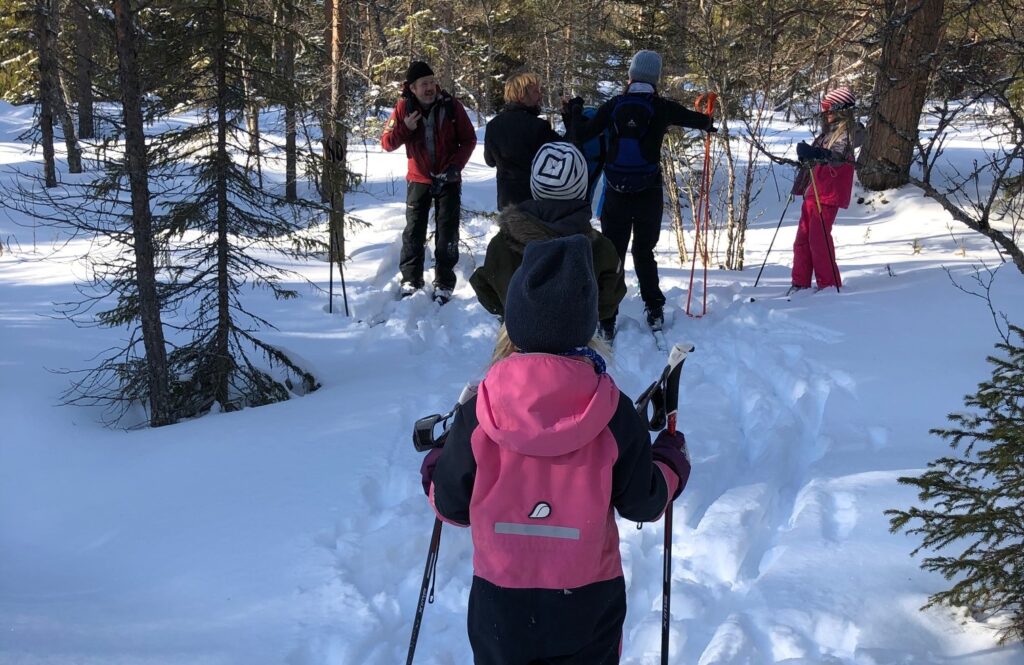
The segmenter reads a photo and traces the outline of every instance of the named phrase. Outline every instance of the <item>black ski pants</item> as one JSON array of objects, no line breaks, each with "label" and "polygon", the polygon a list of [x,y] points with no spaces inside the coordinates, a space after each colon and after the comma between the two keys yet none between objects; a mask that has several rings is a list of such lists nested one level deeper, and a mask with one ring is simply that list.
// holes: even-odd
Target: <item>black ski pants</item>
[{"label": "black ski pants", "polygon": [[433,284],[439,288],[454,289],[456,281],[454,268],[458,261],[460,212],[461,204],[461,183],[449,183],[443,186],[437,194],[433,193],[431,185],[415,182],[407,182],[406,226],[402,236],[403,242],[400,258],[400,268],[403,282],[409,282],[418,287],[423,285],[425,244],[428,229],[430,208],[434,207],[436,232],[434,253],[435,269]]},{"label": "black ski pants", "polygon": [[658,185],[635,193],[623,193],[606,188],[601,217],[601,231],[614,245],[624,266],[627,248],[632,234],[632,253],[635,270],[639,284],[641,297],[647,307],[662,307],[666,300],[660,288],[657,265],[654,255],[654,249],[660,237],[664,204],[662,186]]},{"label": "black ski pants", "polygon": [[615,665],[619,664],[626,603],[624,579],[620,577],[571,590],[527,589],[502,588],[474,575],[468,606],[468,629],[475,665]]}]

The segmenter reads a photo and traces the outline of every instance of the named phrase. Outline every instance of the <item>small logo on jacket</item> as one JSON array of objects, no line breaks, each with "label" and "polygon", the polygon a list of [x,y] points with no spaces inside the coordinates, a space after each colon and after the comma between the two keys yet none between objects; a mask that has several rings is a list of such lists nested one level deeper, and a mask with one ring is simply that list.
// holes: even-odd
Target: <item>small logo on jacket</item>
[{"label": "small logo on jacket", "polygon": [[542,519],[548,517],[551,513],[551,507],[548,503],[541,501],[534,506],[529,515],[529,518],[534,519]]}]

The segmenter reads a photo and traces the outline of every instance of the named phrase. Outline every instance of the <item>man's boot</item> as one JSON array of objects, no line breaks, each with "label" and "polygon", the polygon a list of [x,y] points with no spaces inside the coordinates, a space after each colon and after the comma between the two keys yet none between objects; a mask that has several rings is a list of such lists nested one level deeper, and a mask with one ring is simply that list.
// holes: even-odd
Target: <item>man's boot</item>
[{"label": "man's boot", "polygon": [[616,317],[611,317],[609,318],[600,320],[599,325],[599,335],[601,339],[609,345],[613,343],[616,333]]},{"label": "man's boot", "polygon": [[664,320],[663,305],[648,305],[645,309],[646,321],[651,330],[656,332],[662,330],[664,325]]}]

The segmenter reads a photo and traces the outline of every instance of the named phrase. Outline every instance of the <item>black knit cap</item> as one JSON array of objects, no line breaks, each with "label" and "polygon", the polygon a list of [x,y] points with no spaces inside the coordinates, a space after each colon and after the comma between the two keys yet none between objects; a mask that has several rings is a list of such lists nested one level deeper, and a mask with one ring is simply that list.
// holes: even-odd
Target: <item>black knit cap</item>
[{"label": "black knit cap", "polygon": [[520,350],[526,352],[559,353],[588,344],[594,334],[598,320],[597,287],[594,273],[591,243],[583,236],[579,234],[551,240],[530,242],[525,249],[522,263],[510,279],[505,306],[505,326],[511,342]]},{"label": "black knit cap", "polygon": [[413,61],[407,70],[406,79],[406,83],[412,84],[413,83],[420,78],[427,76],[433,76],[434,73],[430,66],[425,62],[421,61]]}]

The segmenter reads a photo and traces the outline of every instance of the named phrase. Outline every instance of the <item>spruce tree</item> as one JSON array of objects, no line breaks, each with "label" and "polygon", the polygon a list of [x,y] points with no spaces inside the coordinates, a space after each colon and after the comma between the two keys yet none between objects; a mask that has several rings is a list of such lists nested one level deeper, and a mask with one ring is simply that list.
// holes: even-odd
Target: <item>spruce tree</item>
[{"label": "spruce tree", "polygon": [[922,560],[922,568],[940,573],[955,585],[931,596],[926,607],[940,604],[966,608],[976,616],[1004,615],[1009,621],[999,631],[1000,640],[1024,639],[1024,329],[1012,325],[1006,341],[997,345],[1003,356],[987,358],[995,368],[990,379],[980,384],[978,391],[964,400],[971,412],[949,414],[952,428],[931,430],[950,443],[957,454],[932,461],[923,476],[899,478],[900,483],[917,487],[923,506],[889,511],[893,532],[901,530],[924,538],[913,554],[926,549],[936,554]]}]

